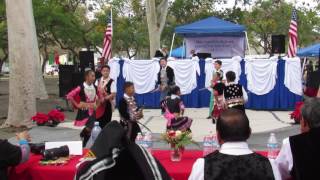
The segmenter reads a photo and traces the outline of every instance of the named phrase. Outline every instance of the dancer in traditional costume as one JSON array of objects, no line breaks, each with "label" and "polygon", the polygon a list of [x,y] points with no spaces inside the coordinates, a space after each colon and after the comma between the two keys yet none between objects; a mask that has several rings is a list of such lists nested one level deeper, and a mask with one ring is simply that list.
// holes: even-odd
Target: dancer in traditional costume
[{"label": "dancer in traditional costume", "polygon": [[143,118],[143,109],[138,107],[134,97],[135,92],[134,85],[132,82],[125,82],[124,87],[124,94],[123,98],[120,99],[118,108],[120,115],[120,122],[122,126],[126,129],[127,135],[127,136],[131,141],[135,141],[137,134],[142,131],[141,130],[139,126],[137,121]]},{"label": "dancer in traditional costume", "polygon": [[226,103],[226,105],[228,109],[233,108],[238,109],[245,113],[245,106],[244,106],[248,99],[247,93],[246,92],[244,88],[239,84],[234,82],[236,78],[236,76],[234,72],[232,71],[230,71],[226,73],[227,84],[224,90],[224,96]]},{"label": "dancer in traditional costume", "polygon": [[[212,75],[211,86],[212,87],[213,87],[216,81],[217,77],[216,78],[216,73],[220,73],[221,77],[222,75],[221,79],[223,79],[223,71],[221,70],[222,62],[223,61],[217,60],[214,62],[214,66],[215,70]],[[214,106],[214,100],[215,100],[214,96],[214,92],[212,91],[211,90],[210,97],[209,113],[209,117],[208,115],[207,119],[212,119],[212,114]]]},{"label": "dancer in traditional costume", "polygon": [[173,130],[190,131],[190,128],[192,123],[192,119],[182,115],[184,115],[185,106],[184,106],[183,102],[180,97],[181,94],[180,89],[178,86],[173,86],[175,87],[172,87],[169,93],[170,96],[169,96],[163,101],[161,105],[162,111],[164,114],[164,116],[167,120],[167,130]]},{"label": "dancer in traditional costume", "polygon": [[74,124],[76,126],[84,126],[87,122],[89,117],[92,116],[94,111],[97,106],[98,100],[97,93],[97,89],[94,84],[95,80],[95,73],[91,69],[85,71],[85,82],[68,93],[66,97],[71,103],[75,109],[79,110],[78,111]]},{"label": "dancer in traditional costume", "polygon": [[214,101],[214,107],[211,115],[213,124],[214,124],[219,117],[221,113],[222,113],[225,108],[225,104],[224,95],[223,93],[225,88],[225,84],[222,81],[222,74],[221,74],[217,72],[216,75],[216,82],[214,83],[213,90],[215,100]]},{"label": "dancer in traditional costume", "polygon": [[99,122],[100,128],[104,128],[105,125],[111,121],[112,115],[115,105],[115,98],[117,89],[116,88],[116,84],[114,80],[109,77],[110,71],[110,67],[106,65],[101,67],[101,71],[102,77],[97,80],[95,85],[97,86],[99,101],[100,103],[96,111],[96,117]]}]

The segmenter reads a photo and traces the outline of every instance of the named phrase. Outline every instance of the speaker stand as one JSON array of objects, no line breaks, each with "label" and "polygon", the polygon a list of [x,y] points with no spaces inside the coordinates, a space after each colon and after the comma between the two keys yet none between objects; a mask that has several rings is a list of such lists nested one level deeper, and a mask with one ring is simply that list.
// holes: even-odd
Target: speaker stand
[{"label": "speaker stand", "polygon": [[65,97],[64,99],[66,104],[65,109],[65,111],[74,112],[74,109],[70,107],[69,102]]}]

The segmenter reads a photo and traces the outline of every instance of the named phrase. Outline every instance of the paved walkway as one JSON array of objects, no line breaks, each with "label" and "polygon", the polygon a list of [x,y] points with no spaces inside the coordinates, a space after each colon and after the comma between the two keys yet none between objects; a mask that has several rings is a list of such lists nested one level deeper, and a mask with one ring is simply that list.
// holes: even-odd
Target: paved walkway
[{"label": "paved walkway", "polygon": [[[268,137],[270,132],[276,132],[279,141],[288,136],[298,133],[298,125],[291,125],[292,120],[290,120],[288,114],[290,112],[284,111],[280,112],[276,111],[271,112],[265,111],[257,111],[247,110],[247,113],[250,120],[250,124],[253,133],[249,141],[252,148],[260,150],[265,148]],[[53,141],[75,140],[79,140],[79,133],[82,128],[74,127],[73,124],[72,117],[75,117],[75,112],[66,112],[67,118],[68,118],[66,122],[59,124],[58,128],[42,127],[34,127],[30,132],[34,142]],[[186,110],[186,115],[194,119],[191,129],[195,140],[201,144],[203,137],[212,131],[215,134],[215,125],[211,124],[211,120],[206,119],[208,112],[207,108],[193,109],[191,108]],[[145,117],[140,121],[151,129],[154,134],[155,144],[155,148],[166,149],[169,147],[159,140],[160,134],[164,132],[166,122],[160,114],[160,110],[156,109],[147,109],[144,111]],[[119,120],[119,115],[116,110],[113,116],[113,120]],[[10,138],[10,142],[16,142],[14,138]],[[196,146],[192,146],[189,148],[197,148]],[[147,130],[142,128],[144,132]]]}]

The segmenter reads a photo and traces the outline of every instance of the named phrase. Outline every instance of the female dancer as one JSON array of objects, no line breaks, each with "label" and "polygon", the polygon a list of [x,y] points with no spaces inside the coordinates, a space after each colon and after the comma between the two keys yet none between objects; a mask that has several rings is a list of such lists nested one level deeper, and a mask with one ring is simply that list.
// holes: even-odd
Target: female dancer
[{"label": "female dancer", "polygon": [[161,103],[161,107],[163,112],[164,112],[164,116],[167,120],[167,130],[176,130],[187,131],[191,131],[190,128],[193,120],[189,117],[183,116],[184,114],[185,107],[180,97],[181,94],[180,89],[178,86],[173,86],[169,93],[170,96]]},{"label": "female dancer", "polygon": [[84,83],[77,87],[67,94],[66,98],[70,101],[74,108],[78,110],[78,111],[74,124],[76,126],[84,126],[87,122],[89,117],[93,115],[93,113],[97,106],[98,101],[97,100],[97,92],[96,88],[94,84],[95,80],[95,75],[94,71],[90,69],[90,70],[85,71],[84,77],[85,79]]}]

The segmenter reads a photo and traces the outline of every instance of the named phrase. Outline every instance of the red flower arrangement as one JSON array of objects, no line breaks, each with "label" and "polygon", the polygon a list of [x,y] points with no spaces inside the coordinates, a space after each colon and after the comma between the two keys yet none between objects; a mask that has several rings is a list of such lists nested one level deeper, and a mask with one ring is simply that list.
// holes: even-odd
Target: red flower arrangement
[{"label": "red flower arrangement", "polygon": [[65,114],[56,109],[53,110],[52,110],[47,114],[37,112],[36,115],[31,118],[32,120],[33,121],[37,123],[37,125],[42,126],[46,125],[49,126],[53,127],[57,126],[57,125],[65,120]]},{"label": "red flower arrangement", "polygon": [[43,125],[49,121],[49,116],[46,114],[37,112],[36,115],[31,118],[33,121],[37,123],[37,125]]},{"label": "red flower arrangement", "polygon": [[295,122],[298,123],[301,121],[302,117],[301,113],[301,109],[304,103],[302,102],[297,102],[295,106],[295,110],[291,113],[290,112],[290,117],[292,120],[293,118]]},{"label": "red flower arrangement", "polygon": [[65,116],[64,113],[63,113],[56,109],[52,110],[48,113],[48,115],[50,119],[51,120],[56,121],[60,122],[59,123],[64,121],[65,120]]}]

